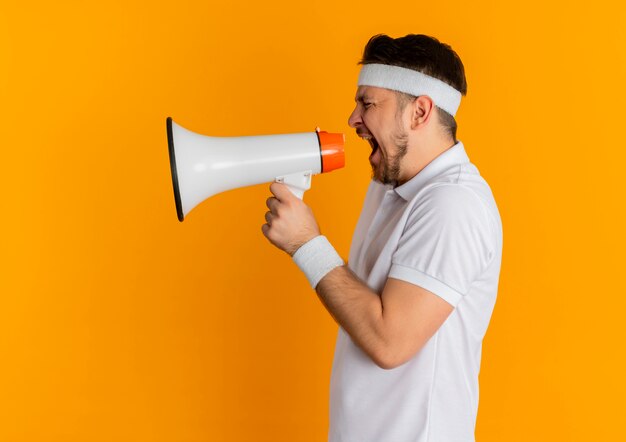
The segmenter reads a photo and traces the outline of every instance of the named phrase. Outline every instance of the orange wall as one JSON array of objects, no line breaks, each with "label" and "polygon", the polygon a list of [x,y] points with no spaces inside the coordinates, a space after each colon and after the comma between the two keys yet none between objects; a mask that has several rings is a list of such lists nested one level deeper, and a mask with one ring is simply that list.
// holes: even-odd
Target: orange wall
[{"label": "orange wall", "polygon": [[464,61],[470,91],[458,111],[459,137],[494,192],[504,224],[504,255],[498,303],[484,345],[477,435],[479,441],[612,441],[626,438],[621,419],[624,413],[624,295],[624,144],[622,140],[626,69],[626,8],[613,1],[442,2],[317,1],[313,3],[211,2],[192,0],[176,2],[3,2],[0,6],[0,116],[2,136],[0,286],[0,441],[320,441],[326,439],[329,377],[337,327],[286,254],[272,247],[261,233],[269,184],[233,190],[209,199],[180,224],[175,215],[166,144],[166,116],[199,133],[234,136],[312,131],[316,127],[346,133],[347,168],[314,178],[312,190],[305,195],[324,232],[345,258],[369,178],[368,147],[348,126],[362,48],[372,34],[426,33],[452,45]]}]

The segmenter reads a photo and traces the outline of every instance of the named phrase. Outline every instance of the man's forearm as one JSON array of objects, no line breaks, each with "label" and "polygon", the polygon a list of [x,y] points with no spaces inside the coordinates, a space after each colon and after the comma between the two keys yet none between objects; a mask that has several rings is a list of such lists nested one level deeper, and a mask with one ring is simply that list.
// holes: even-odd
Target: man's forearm
[{"label": "man's forearm", "polygon": [[329,272],[319,283],[316,288],[316,292],[328,311],[352,338],[355,343],[377,363],[381,362],[381,354],[387,347],[383,327],[383,307],[380,296],[373,291],[354,274],[345,264]]}]

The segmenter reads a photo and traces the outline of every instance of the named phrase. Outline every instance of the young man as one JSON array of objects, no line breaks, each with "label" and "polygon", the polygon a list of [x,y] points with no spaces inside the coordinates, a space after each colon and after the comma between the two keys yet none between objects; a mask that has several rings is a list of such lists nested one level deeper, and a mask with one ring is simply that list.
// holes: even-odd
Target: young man
[{"label": "young man", "polygon": [[482,343],[496,299],[502,254],[502,224],[491,190],[467,155],[463,144],[456,139],[455,113],[467,88],[463,65],[457,54],[448,46],[426,35],[409,35],[396,39],[380,35],[371,38],[364,51],[355,101],[356,105],[348,124],[370,143],[373,174],[353,238],[347,266],[320,231],[310,208],[281,184],[272,183],[263,233],[274,245],[288,253],[307,276],[323,304],[340,325],[332,370],[329,441],[333,442],[473,442],[478,402],[478,380]]}]

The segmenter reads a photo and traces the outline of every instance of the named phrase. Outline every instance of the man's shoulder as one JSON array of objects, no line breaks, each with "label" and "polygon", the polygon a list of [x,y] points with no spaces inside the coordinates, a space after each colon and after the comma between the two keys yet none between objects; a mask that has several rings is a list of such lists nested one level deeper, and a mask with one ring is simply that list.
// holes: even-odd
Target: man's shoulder
[{"label": "man's shoulder", "polygon": [[406,224],[411,225],[429,226],[438,231],[444,231],[452,229],[469,234],[479,232],[483,235],[490,237],[492,242],[496,243],[501,242],[497,239],[502,236],[502,230],[499,212],[489,188],[479,188],[458,182],[438,182],[426,186],[414,199],[408,207],[409,211]]},{"label": "man's shoulder", "polygon": [[476,205],[480,203],[480,196],[476,190],[467,185],[456,182],[435,182],[426,186],[414,197],[411,205],[414,207],[425,207],[442,210],[468,210],[475,209]]},{"label": "man's shoulder", "polygon": [[487,198],[473,187],[457,182],[437,182],[428,185],[418,193],[408,206],[407,224],[418,223],[426,223],[440,227],[456,225],[464,229],[472,226],[490,229],[494,228],[494,213]]}]

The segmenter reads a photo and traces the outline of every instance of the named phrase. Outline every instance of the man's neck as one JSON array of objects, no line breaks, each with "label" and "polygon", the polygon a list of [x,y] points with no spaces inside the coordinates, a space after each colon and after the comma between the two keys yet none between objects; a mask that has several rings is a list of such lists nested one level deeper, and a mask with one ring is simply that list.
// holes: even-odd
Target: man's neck
[{"label": "man's neck", "polygon": [[415,176],[436,158],[444,152],[454,146],[457,142],[450,138],[439,138],[430,142],[408,147],[408,152],[403,162],[406,166],[404,177],[398,180],[398,185],[404,184]]}]

